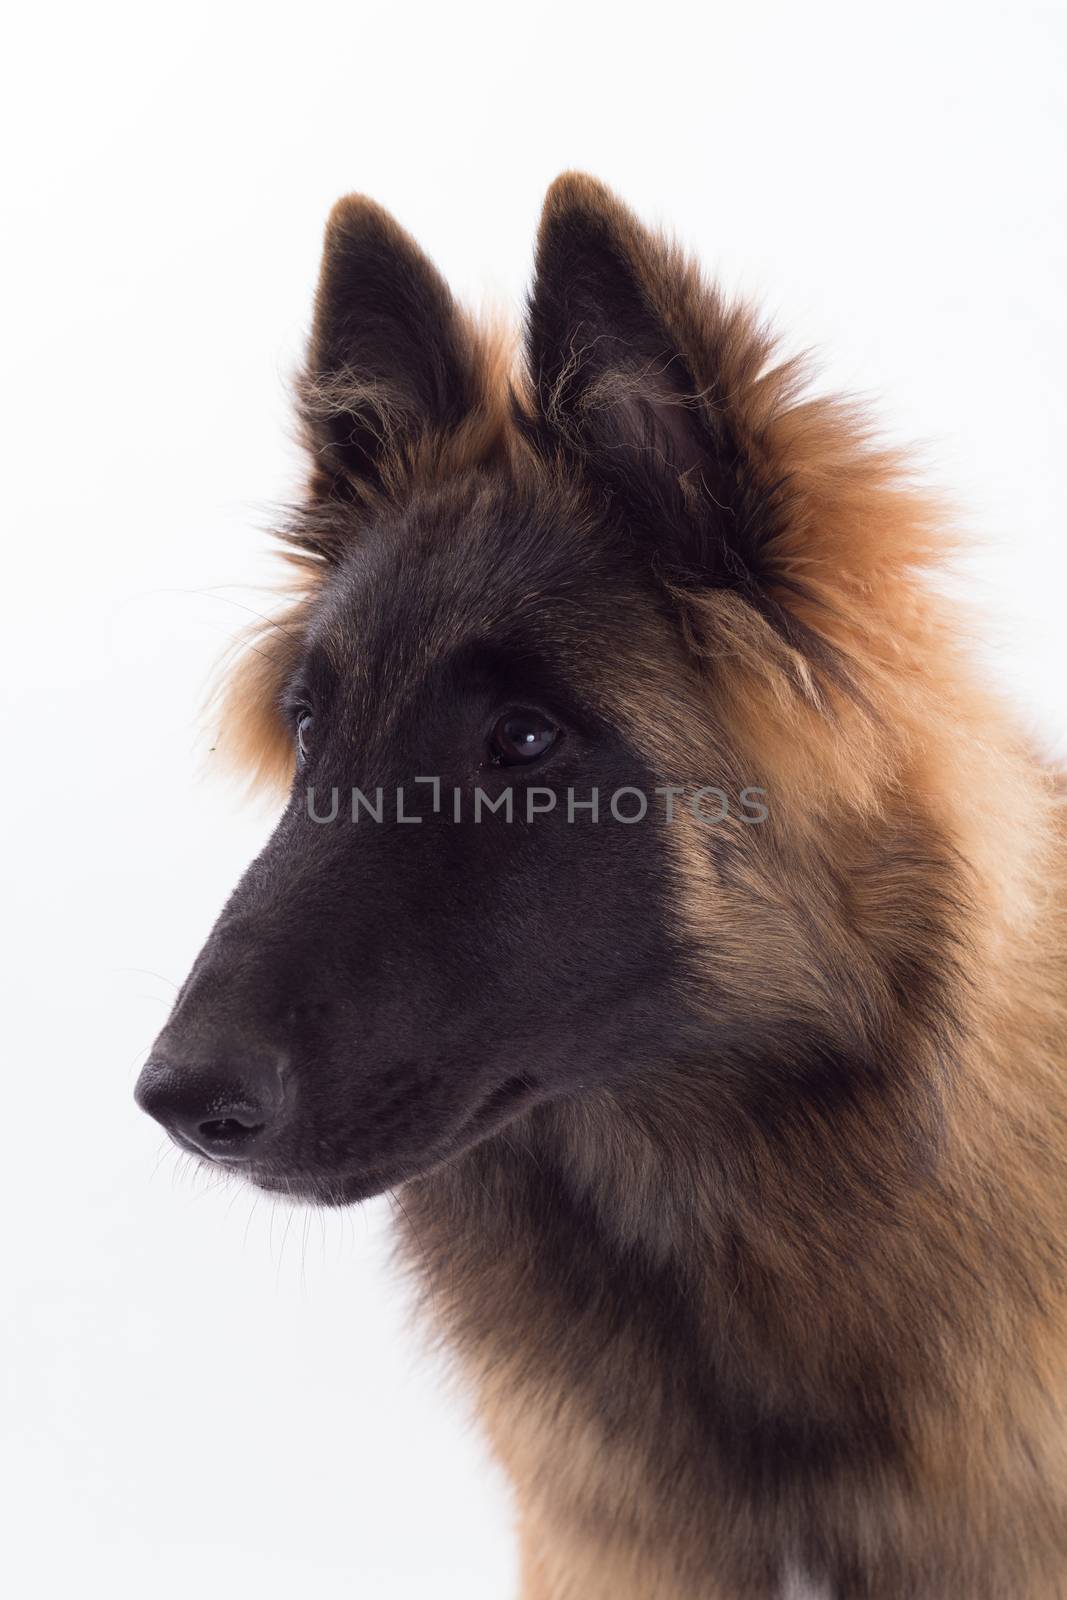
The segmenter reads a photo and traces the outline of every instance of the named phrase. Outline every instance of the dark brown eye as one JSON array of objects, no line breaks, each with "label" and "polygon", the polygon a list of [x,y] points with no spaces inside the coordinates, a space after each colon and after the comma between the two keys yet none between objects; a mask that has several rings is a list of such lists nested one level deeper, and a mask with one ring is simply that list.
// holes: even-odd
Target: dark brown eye
[{"label": "dark brown eye", "polygon": [[304,713],[298,718],[296,731],[297,737],[298,759],[301,765],[306,764],[310,754],[313,719],[310,713]]},{"label": "dark brown eye", "polygon": [[561,731],[542,714],[534,711],[512,711],[500,717],[493,728],[488,744],[495,764],[507,766],[533,762],[547,753],[556,744]]}]

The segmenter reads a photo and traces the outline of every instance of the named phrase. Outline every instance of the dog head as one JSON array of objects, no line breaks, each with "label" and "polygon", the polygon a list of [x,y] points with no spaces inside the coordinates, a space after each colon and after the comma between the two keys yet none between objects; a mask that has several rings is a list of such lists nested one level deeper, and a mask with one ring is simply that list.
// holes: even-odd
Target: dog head
[{"label": "dog head", "polygon": [[[831,958],[813,954],[812,921],[841,924],[842,843],[811,825],[812,796],[831,792],[807,754],[835,714],[836,795],[852,807],[870,803],[870,732],[844,608],[825,603],[832,584],[861,587],[865,552],[896,520],[869,494],[862,518],[840,459],[847,426],[835,412],[792,405],[793,370],[767,371],[769,344],[745,312],[726,307],[678,251],[648,233],[596,183],[568,176],[550,191],[539,240],[523,367],[510,373],[495,341],[464,318],[431,263],[383,211],[359,197],[340,202],[329,223],[301,407],[311,466],[306,502],[287,535],[303,586],[300,601],[254,642],[231,696],[223,733],[263,770],[285,773],[289,800],[272,839],[244,876],[209,937],[141,1076],[136,1096],[180,1144],[267,1187],[332,1203],[359,1199],[451,1160],[543,1102],[638,1085],[652,1099],[680,1081],[734,1104],[756,1093],[759,1063],[770,1049],[783,1082],[838,1058],[853,1065],[867,994],[840,1005]],[[863,989],[870,952],[853,958],[846,987]],[[848,1046],[827,1041],[851,1005]]]}]

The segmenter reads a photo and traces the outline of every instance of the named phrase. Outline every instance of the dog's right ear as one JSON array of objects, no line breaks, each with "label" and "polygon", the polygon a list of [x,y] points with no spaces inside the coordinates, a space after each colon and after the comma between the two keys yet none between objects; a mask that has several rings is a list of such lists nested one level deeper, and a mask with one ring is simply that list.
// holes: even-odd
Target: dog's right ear
[{"label": "dog's right ear", "polygon": [[632,534],[674,589],[731,589],[761,608],[767,604],[769,560],[779,529],[777,485],[765,468],[760,438],[759,379],[770,349],[767,340],[743,310],[729,308],[703,279],[695,263],[667,240],[651,232],[602,184],[582,174],[565,173],[547,194],[538,240],[527,327],[527,350],[534,412],[544,438],[561,445],[591,480],[606,486]]},{"label": "dog's right ear", "polygon": [[361,490],[386,491],[393,489],[412,456],[429,437],[447,435],[459,428],[478,403],[480,384],[471,338],[442,277],[409,235],[383,209],[365,197],[353,194],[336,203],[328,220],[307,365],[300,389],[302,415],[314,463],[312,498],[360,496]]}]

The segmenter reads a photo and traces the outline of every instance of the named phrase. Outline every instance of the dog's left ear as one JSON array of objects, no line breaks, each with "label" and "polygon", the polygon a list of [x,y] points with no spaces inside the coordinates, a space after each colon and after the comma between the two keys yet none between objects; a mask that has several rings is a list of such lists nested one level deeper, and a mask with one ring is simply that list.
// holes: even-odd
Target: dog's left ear
[{"label": "dog's left ear", "polygon": [[774,524],[773,483],[767,482],[738,397],[756,385],[770,348],[745,313],[726,308],[679,249],[647,230],[604,186],[581,174],[564,174],[548,191],[539,234],[527,329],[527,350],[540,430],[579,457],[588,473],[607,484],[629,527],[648,543],[658,567],[678,585],[754,586]]}]

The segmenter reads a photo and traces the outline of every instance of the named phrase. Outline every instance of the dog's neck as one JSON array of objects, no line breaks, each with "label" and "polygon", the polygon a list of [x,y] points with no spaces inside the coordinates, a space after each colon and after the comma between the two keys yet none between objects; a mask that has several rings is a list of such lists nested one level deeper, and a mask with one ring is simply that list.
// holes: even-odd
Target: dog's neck
[{"label": "dog's neck", "polygon": [[[431,1311],[478,1388],[489,1431],[527,1500],[576,1506],[584,1517],[627,1482],[642,1485],[636,1524],[617,1508],[615,1537],[641,1548],[665,1540],[680,1565],[712,1558],[691,1548],[701,1499],[734,1506],[737,1537],[713,1558],[740,1593],[776,1595],[784,1561],[809,1572],[819,1540],[849,1545],[834,1485],[846,1481],[906,1494],[912,1471],[933,1437],[965,1444],[977,1386],[993,1370],[1004,1395],[1018,1388],[1022,1348],[1040,1349],[1051,1290],[1034,1267],[1043,1251],[1051,1262],[1057,1241],[1019,1241],[1018,1194],[985,1178],[998,1139],[1011,1146],[1012,1131],[1002,1126],[980,1147],[939,1114],[959,1065],[930,1057],[921,1073],[912,1061],[838,1062],[841,1073],[861,1075],[851,1094],[829,1069],[814,1100],[778,1095],[770,1121],[746,1123],[676,1093],[671,1123],[653,1100],[619,1094],[541,1107],[449,1168],[405,1189],[409,1258],[425,1277]],[[958,1472],[938,1516],[966,1519],[983,1495]],[[969,1269],[959,1230],[963,1210],[987,1242],[980,1278]],[[992,1312],[1029,1281],[1030,1313],[1007,1330]],[[564,1459],[569,1452],[592,1472],[588,1493]],[[1025,1445],[1037,1460],[1046,1445],[1035,1435]],[[867,1096],[880,1097],[882,1115],[871,1118]],[[796,1537],[797,1518],[808,1521],[810,1541]]]}]

